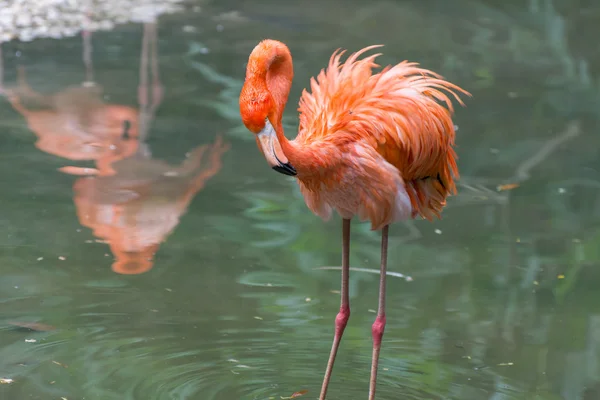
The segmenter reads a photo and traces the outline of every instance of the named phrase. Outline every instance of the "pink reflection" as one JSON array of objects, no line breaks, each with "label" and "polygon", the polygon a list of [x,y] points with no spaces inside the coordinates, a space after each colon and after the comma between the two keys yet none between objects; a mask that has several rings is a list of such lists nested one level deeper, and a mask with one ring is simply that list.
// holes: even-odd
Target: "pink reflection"
[{"label": "pink reflection", "polygon": [[14,109],[25,118],[29,127],[37,136],[36,147],[45,152],[73,161],[92,160],[95,165],[88,168],[70,165],[60,168],[61,172],[80,177],[73,183],[74,200],[80,224],[91,229],[96,237],[108,244],[115,258],[112,270],[120,274],[140,274],[152,269],[154,256],[160,245],[176,227],[191,201],[209,179],[218,173],[222,166],[221,157],[230,147],[218,135],[212,144],[203,145],[193,149],[180,165],[171,165],[161,160],[153,159],[145,142],[155,113],[163,98],[163,89],[158,75],[157,31],[155,23],[145,23],[144,27],[140,63],[140,84],[138,88],[139,109],[123,105],[110,104],[103,102],[101,89],[93,82],[93,68],[91,56],[91,32],[82,33],[84,47],[83,58],[86,71],[86,81],[80,86],[71,86],[58,93],[47,95],[36,92],[27,83],[24,69],[20,67],[17,88],[4,90],[4,94]]},{"label": "pink reflection", "polygon": [[113,174],[111,164],[115,161],[135,154],[139,140],[123,140],[124,128],[127,124],[130,138],[136,139],[138,134],[138,113],[136,109],[127,106],[106,104],[102,102],[102,93],[98,87],[69,87],[63,91],[52,95],[45,95],[35,92],[26,82],[24,69],[19,67],[19,84],[17,89],[7,90],[6,96],[12,107],[26,119],[28,126],[37,136],[36,147],[44,152],[74,161],[85,160],[94,160],[102,174]]},{"label": "pink reflection", "polygon": [[196,193],[203,188],[207,180],[217,174],[221,167],[221,155],[228,150],[229,145],[222,142],[218,136],[214,144],[201,146],[192,151],[188,158],[181,165],[173,166],[162,161],[136,156],[119,161],[114,164],[115,175],[79,178],[74,185],[74,199],[80,223],[93,230],[94,235],[108,243],[116,259],[112,266],[113,271],[122,274],[141,274],[152,268],[152,259],[160,244],[173,231]]}]

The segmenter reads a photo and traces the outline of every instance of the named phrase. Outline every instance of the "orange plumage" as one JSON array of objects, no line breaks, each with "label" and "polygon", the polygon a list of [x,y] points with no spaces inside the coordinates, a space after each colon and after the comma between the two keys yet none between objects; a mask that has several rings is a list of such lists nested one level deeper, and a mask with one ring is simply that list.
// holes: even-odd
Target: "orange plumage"
[{"label": "orange plumage", "polygon": [[[324,219],[328,219],[335,208],[345,219],[357,215],[363,220],[370,220],[373,229],[419,214],[427,220],[439,216],[448,195],[455,193],[454,179],[459,177],[454,146],[455,132],[451,117],[453,109],[450,99],[443,89],[463,105],[456,92],[468,93],[457,86],[444,80],[437,74],[406,61],[373,74],[377,54],[359,59],[365,52],[381,46],[370,46],[351,55],[344,64],[340,61],[343,51],[337,51],[332,55],[327,69],[311,80],[311,93],[304,90],[299,104],[300,124],[296,139],[288,142],[283,133],[281,118],[289,92],[293,75],[291,56],[285,44],[271,40],[263,40],[253,51],[249,60],[245,84],[240,97],[242,118],[249,129],[255,133],[264,128],[266,117],[273,126],[283,154],[296,170],[299,185],[309,208]],[[399,190],[406,193],[407,199],[399,199]]]},{"label": "orange plumage", "polygon": [[382,236],[379,304],[376,319],[372,327],[373,347],[369,400],[374,400],[379,356],[386,321],[385,308],[385,280],[387,267],[388,228],[391,223],[420,215],[427,219],[439,216],[446,202],[446,197],[455,191],[455,180],[458,176],[454,146],[455,132],[451,117],[453,107],[447,92],[463,105],[456,92],[469,93],[434,73],[406,61],[373,74],[377,54],[358,59],[364,52],[380,46],[371,46],[354,53],[342,64],[340,59],[343,52],[337,51],[332,55],[327,69],[311,80],[311,92],[303,91],[299,106],[300,116],[299,134],[291,142],[285,137],[281,121],[293,79],[292,56],[285,44],[272,40],[264,40],[256,46],[249,57],[245,82],[240,95],[240,112],[244,124],[254,134],[259,147],[270,166],[278,172],[296,177],[307,206],[316,214],[327,220],[335,209],[343,218],[341,307],[335,321],[336,329],[319,399],[325,399],[337,351],[350,314],[349,295],[349,260],[350,222],[354,216],[370,221],[372,229],[382,229]]}]

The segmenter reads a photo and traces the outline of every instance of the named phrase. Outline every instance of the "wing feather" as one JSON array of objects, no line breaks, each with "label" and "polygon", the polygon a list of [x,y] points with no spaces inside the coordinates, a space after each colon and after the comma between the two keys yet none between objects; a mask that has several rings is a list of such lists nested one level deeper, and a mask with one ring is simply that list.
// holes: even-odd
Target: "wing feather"
[{"label": "wing feather", "polygon": [[464,104],[456,92],[469,93],[457,86],[444,80],[439,74],[419,67],[417,63],[404,61],[392,67],[388,66],[379,73],[373,74],[373,69],[379,67],[374,61],[380,54],[374,54],[359,60],[362,54],[381,45],[372,45],[350,55],[344,64],[340,61],[345,51],[337,49],[331,57],[327,69],[321,71],[316,79],[311,77],[310,92],[304,90],[299,103],[300,123],[297,141],[310,142],[331,136],[352,134],[357,139],[373,139],[381,145],[389,141],[399,146],[397,150],[417,155],[426,151],[435,154],[445,149],[454,138],[454,128],[451,118],[454,108],[449,95],[462,105]]},{"label": "wing feather", "polygon": [[[380,67],[374,62],[379,53],[359,59],[365,52],[382,46],[373,45],[351,54],[342,65],[341,60],[344,51],[339,49],[333,53],[326,70],[321,70],[316,79],[312,78],[310,84],[311,92],[304,90],[299,103],[300,121],[299,131],[296,141],[306,145],[313,145],[320,141],[344,142],[357,141],[365,142],[373,146],[382,157],[398,169],[402,177],[415,190],[411,198],[416,208],[429,208],[427,212],[419,210],[426,218],[429,211],[437,215],[445,203],[445,198],[449,192],[455,193],[454,178],[459,178],[454,149],[455,131],[451,117],[454,111],[451,98],[464,105],[457,92],[471,96],[467,91],[447,81],[437,73],[420,67],[418,63],[405,61],[393,66],[387,66],[381,72],[374,74],[372,69]],[[432,204],[423,205],[424,201]]]}]

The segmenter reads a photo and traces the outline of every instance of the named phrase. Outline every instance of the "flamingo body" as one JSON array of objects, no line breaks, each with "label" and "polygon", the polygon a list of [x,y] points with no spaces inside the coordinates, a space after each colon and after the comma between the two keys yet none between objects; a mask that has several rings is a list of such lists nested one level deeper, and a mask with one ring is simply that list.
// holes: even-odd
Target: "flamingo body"
[{"label": "flamingo body", "polygon": [[342,279],[340,311],[336,318],[334,339],[319,399],[324,400],[339,345],[350,314],[348,290],[350,222],[353,217],[370,222],[373,230],[382,229],[382,248],[379,305],[376,319],[372,327],[373,351],[369,400],[374,400],[380,346],[386,322],[385,309],[385,278],[387,266],[388,226],[395,222],[419,216],[429,220],[440,216],[447,197],[456,192],[455,181],[459,176],[454,148],[455,134],[451,96],[464,106],[456,92],[469,93],[433,72],[406,61],[374,73],[376,54],[360,58],[365,52],[381,46],[370,46],[350,55],[344,63],[340,61],[343,51],[334,52],[326,69],[310,82],[311,92],[304,90],[299,103],[300,120],[297,138],[290,141],[285,137],[281,121],[293,80],[293,67],[290,51],[284,43],[267,39],[259,43],[250,54],[246,71],[246,78],[239,98],[242,121],[255,136],[259,148],[270,166],[278,172],[295,177],[308,207],[324,220],[328,220],[335,209],[343,219]]},{"label": "flamingo body", "polygon": [[[359,60],[362,54],[379,46],[371,46],[352,54],[343,65],[340,61],[343,51],[337,51],[332,55],[327,69],[311,80],[311,92],[304,90],[299,104],[300,122],[298,136],[287,144],[292,151],[284,153],[296,170],[298,182],[307,205],[316,215],[328,221],[334,209],[344,218],[350,219],[354,216],[371,222],[372,229],[379,229],[388,224],[420,215],[430,220],[435,216],[439,217],[448,195],[455,193],[454,179],[459,177],[454,149],[455,131],[451,118],[452,104],[445,90],[462,104],[455,91],[467,93],[455,85],[445,81],[437,74],[406,61],[373,74],[377,53]],[[291,55],[284,44],[266,39],[256,46],[250,57],[246,81],[240,99],[243,120],[255,129],[264,127],[264,119],[259,117],[261,108],[272,107],[279,119],[288,96],[291,83]],[[274,129],[281,121],[273,120]],[[269,71],[268,64],[277,66]]]}]

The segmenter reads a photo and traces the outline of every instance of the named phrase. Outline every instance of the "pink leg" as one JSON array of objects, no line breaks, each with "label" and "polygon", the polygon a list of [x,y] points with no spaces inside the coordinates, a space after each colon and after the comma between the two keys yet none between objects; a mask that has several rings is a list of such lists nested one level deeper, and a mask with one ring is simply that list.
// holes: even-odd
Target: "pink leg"
[{"label": "pink leg", "polygon": [[140,80],[138,88],[138,103],[141,108],[145,110],[148,104],[148,57],[149,35],[149,31],[148,24],[144,24],[140,62],[140,69],[139,73],[140,77]]},{"label": "pink leg", "polygon": [[378,310],[376,319],[372,326],[373,347],[371,373],[368,400],[375,400],[375,395],[376,383],[381,343],[386,323],[385,308],[386,281],[387,263],[388,235],[389,226],[385,226],[382,230],[381,257],[380,278],[380,286]]},{"label": "pink leg", "polygon": [[94,80],[93,71],[92,57],[92,53],[91,32],[87,30],[83,30],[81,35],[83,40],[83,60],[85,67],[85,71],[86,81],[85,83],[89,84],[93,84]]},{"label": "pink leg", "polygon": [[349,296],[348,292],[349,276],[349,256],[350,234],[350,219],[343,219],[343,240],[342,263],[341,301],[340,310],[336,317],[335,324],[335,331],[334,338],[324,378],[320,395],[319,400],[325,400],[326,395],[335,359],[339,345],[350,315]]},{"label": "pink leg", "polygon": [[153,113],[162,101],[164,90],[163,86],[160,81],[159,74],[158,56],[157,41],[157,27],[155,23],[154,23],[149,26],[152,35],[150,39],[151,49],[151,66],[150,66],[152,73],[152,86],[153,90],[152,97],[152,111]]}]

